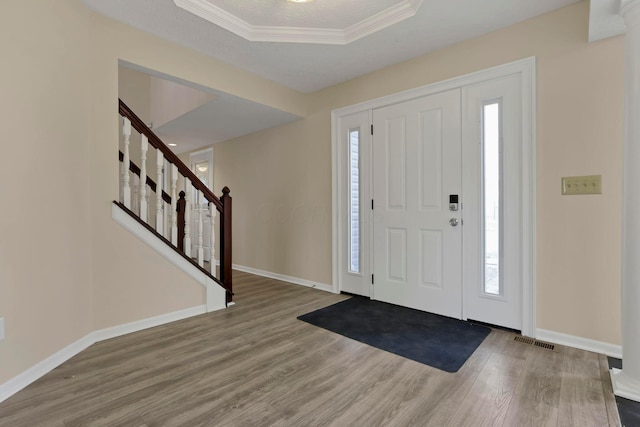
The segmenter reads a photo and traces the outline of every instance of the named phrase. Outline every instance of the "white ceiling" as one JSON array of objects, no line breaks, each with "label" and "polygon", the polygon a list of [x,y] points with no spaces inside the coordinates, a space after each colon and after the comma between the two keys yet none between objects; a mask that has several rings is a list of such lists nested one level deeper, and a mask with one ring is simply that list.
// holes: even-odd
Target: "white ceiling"
[{"label": "white ceiling", "polygon": [[[83,0],[89,7],[115,19],[212,56],[258,75],[302,92],[312,92],[362,75],[367,73],[518,22],[574,3],[579,0],[424,0],[414,16],[345,45],[336,45],[301,43],[252,42],[177,6],[173,0]],[[398,2],[388,0],[317,0],[309,4],[284,4],[285,0],[201,0],[210,2],[254,26],[283,25],[300,27],[339,28]],[[280,13],[282,9],[298,7],[298,12]]]},{"label": "white ceiling", "polygon": [[215,99],[154,129],[160,138],[167,143],[176,143],[177,147],[173,149],[177,154],[190,151],[219,142],[228,140],[300,119],[300,117],[260,104],[227,94],[219,92]]},{"label": "white ceiling", "polygon": [[[251,101],[217,90],[210,88],[134,64],[120,60],[119,68],[126,68],[151,76],[150,93],[151,102],[167,103],[167,96],[177,100],[168,108],[151,109],[150,115],[144,119],[154,122],[153,130],[166,144],[177,144],[170,149],[179,154],[284,124],[301,119],[301,117],[275,108]],[[120,98],[126,103],[128,99],[128,93],[119,93]],[[119,79],[132,79],[131,75],[120,73]],[[124,87],[130,86],[134,82],[130,80]],[[134,77],[138,83],[140,77]],[[206,96],[197,96],[198,92]],[[155,85],[153,79],[160,83]]]},{"label": "white ceiling", "polygon": [[[572,4],[580,0],[319,0],[306,4],[295,4],[280,0],[83,0],[90,8],[117,20],[196,50],[298,91],[309,93],[352,79],[365,74]],[[139,70],[216,95],[215,99],[155,129],[166,142],[177,142],[176,152],[184,152],[297,120],[297,116],[208,88],[200,88],[150,70]],[[591,29],[601,35],[610,29],[612,9],[621,0],[592,0]]]}]

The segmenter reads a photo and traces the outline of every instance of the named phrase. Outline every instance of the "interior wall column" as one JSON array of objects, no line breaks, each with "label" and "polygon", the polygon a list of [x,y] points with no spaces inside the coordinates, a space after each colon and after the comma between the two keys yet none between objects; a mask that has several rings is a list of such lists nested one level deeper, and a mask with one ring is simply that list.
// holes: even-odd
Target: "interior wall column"
[{"label": "interior wall column", "polygon": [[622,344],[623,370],[612,369],[612,381],[615,395],[640,402],[640,0],[623,0],[621,11],[626,25],[625,68],[625,120],[623,186],[622,253]]}]

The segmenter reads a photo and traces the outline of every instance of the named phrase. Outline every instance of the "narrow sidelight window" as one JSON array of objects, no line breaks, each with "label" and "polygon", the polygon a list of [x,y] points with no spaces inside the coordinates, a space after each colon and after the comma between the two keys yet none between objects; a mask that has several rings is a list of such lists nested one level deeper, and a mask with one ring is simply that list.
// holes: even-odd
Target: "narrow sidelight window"
[{"label": "narrow sidelight window", "polygon": [[502,249],[502,229],[501,224],[502,206],[501,201],[502,181],[501,112],[501,105],[498,101],[483,105],[483,133],[482,137],[483,165],[483,225],[484,259],[484,293],[492,295],[502,295],[501,267]]},{"label": "narrow sidelight window", "polygon": [[349,178],[349,238],[349,271],[353,273],[360,273],[360,176],[359,151],[360,129],[351,129],[349,132]]}]

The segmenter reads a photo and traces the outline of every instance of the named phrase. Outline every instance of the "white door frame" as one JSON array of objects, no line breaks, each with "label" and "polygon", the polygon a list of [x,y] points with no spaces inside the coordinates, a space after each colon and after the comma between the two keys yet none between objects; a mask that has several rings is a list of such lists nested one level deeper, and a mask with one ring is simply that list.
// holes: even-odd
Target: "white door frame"
[{"label": "white door frame", "polygon": [[206,154],[208,158],[210,166],[209,173],[209,188],[213,193],[213,174],[214,156],[213,147],[193,152],[189,153],[190,169],[193,162],[193,158],[199,156]]},{"label": "white door frame", "polygon": [[331,112],[332,128],[332,229],[333,236],[332,249],[333,291],[337,293],[341,291],[340,272],[346,261],[343,251],[344,236],[339,233],[341,216],[343,205],[344,177],[340,172],[339,166],[344,161],[342,151],[339,145],[341,137],[338,123],[341,117],[378,108],[451,89],[458,88],[519,73],[522,80],[522,162],[521,166],[522,222],[522,270],[521,274],[522,286],[522,335],[535,337],[536,331],[536,204],[536,138],[535,56],[439,82],[335,110]]}]

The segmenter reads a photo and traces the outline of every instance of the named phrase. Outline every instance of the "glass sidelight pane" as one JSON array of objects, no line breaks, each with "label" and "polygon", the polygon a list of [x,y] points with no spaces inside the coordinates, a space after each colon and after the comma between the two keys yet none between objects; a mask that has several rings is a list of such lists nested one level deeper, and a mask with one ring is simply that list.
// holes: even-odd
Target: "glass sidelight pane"
[{"label": "glass sidelight pane", "polygon": [[484,257],[484,292],[493,295],[501,295],[502,291],[500,262],[501,256],[501,213],[502,209],[501,200],[501,142],[500,103],[496,102],[483,105],[483,201],[484,207],[483,211]]},{"label": "glass sidelight pane", "polygon": [[359,155],[359,145],[360,129],[353,129],[349,131],[349,201],[350,205],[349,210],[349,272],[360,273],[360,186]]}]

